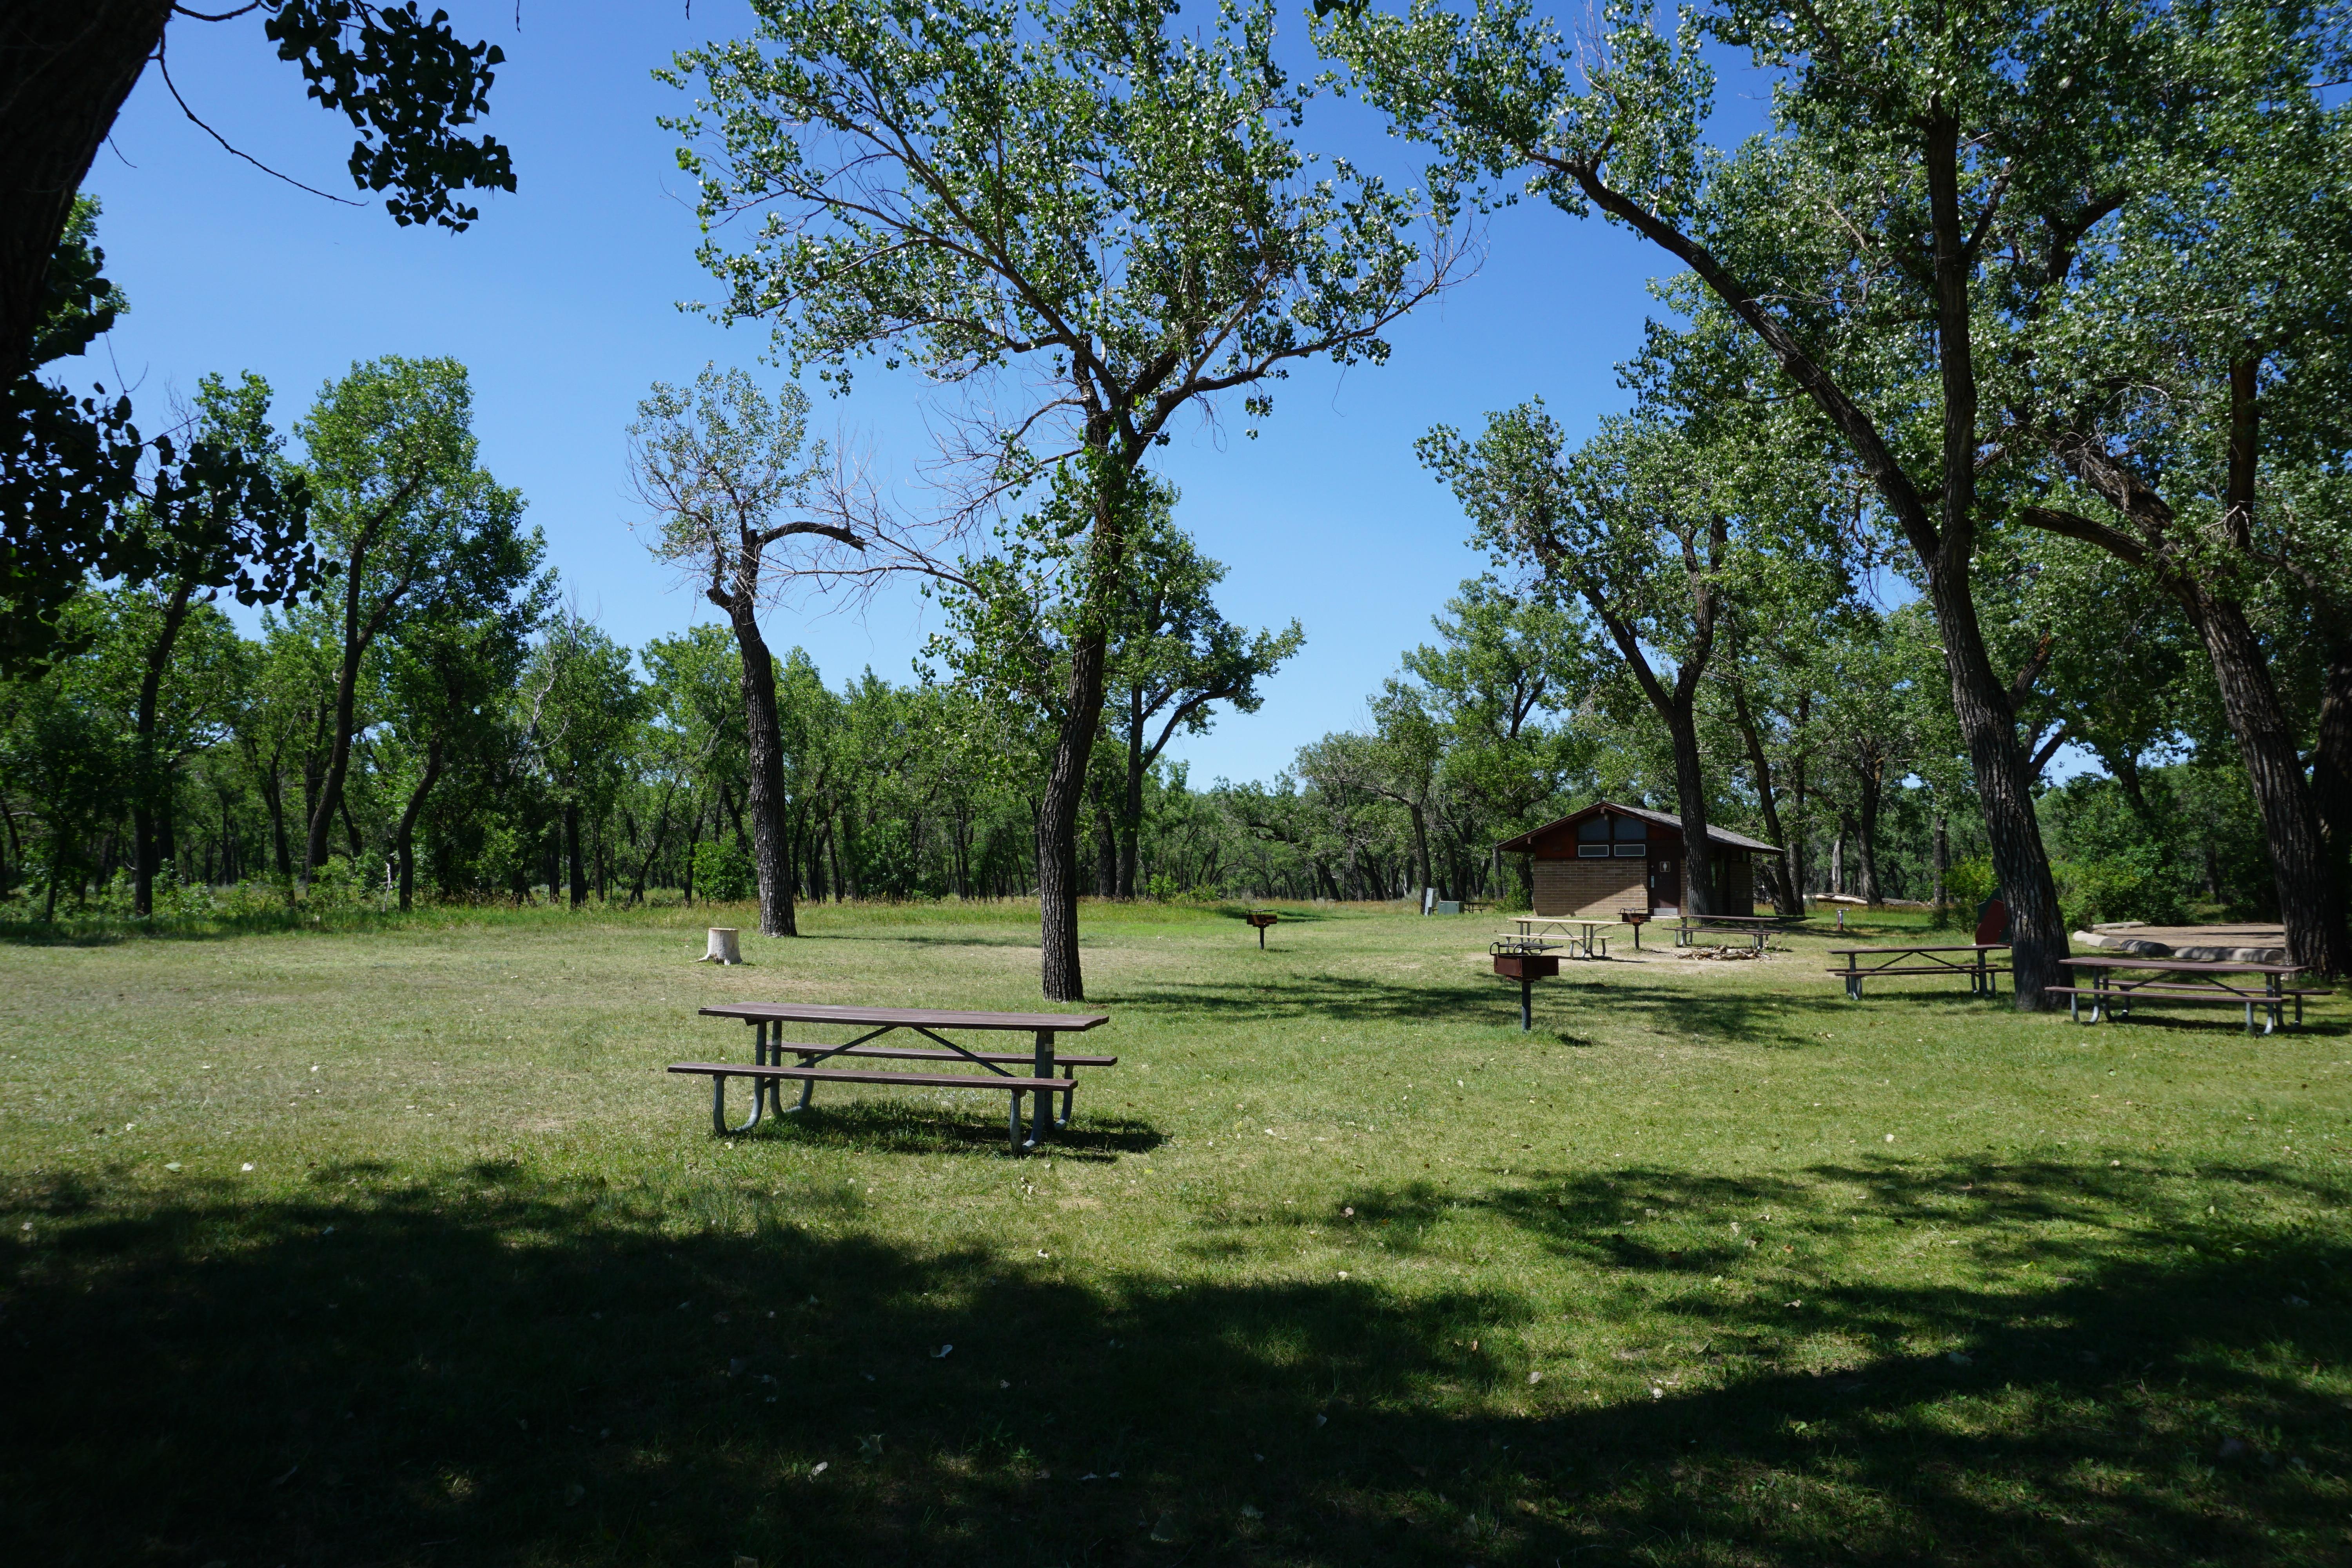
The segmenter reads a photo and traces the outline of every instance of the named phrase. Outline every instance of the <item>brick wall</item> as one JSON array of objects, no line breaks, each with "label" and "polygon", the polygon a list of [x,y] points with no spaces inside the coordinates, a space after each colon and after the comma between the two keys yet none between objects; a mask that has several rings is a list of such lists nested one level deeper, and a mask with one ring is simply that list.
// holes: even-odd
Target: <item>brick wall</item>
[{"label": "brick wall", "polygon": [[1549,859],[1538,858],[1533,861],[1533,913],[1541,916],[1614,920],[1621,908],[1648,908],[1647,861],[1631,858]]}]

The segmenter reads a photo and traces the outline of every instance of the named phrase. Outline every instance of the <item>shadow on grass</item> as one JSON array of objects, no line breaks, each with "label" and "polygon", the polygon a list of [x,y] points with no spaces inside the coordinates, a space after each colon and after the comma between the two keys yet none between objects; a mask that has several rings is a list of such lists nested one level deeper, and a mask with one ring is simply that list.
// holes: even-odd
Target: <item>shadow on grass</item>
[{"label": "shadow on grass", "polygon": [[[2162,1245],[2127,1184],[2102,1195],[2115,1231],[2078,1247],[2070,1279],[2003,1289],[1811,1280],[1803,1293],[1675,1294],[1665,1327],[1694,1348],[1627,1351],[1643,1385],[1605,1396],[1568,1386],[1597,1369],[1558,1369],[1536,1388],[1512,1337],[1538,1309],[1513,1295],[1393,1291],[1360,1280],[1185,1285],[1149,1273],[1075,1284],[1016,1239],[1000,1252],[897,1247],[830,1222],[859,1210],[855,1189],[781,1197],[751,1186],[546,1186],[486,1163],[386,1192],[351,1169],[319,1172],[315,1200],[255,1204],[221,1183],[134,1214],[135,1194],[78,1194],[7,1255],[0,1479],[13,1553],[27,1563],[2270,1563],[2344,1560],[2347,1417],[2303,1372],[2345,1363],[2347,1248],[2308,1229],[2267,1231],[2242,1253]],[[1779,1205],[1826,1241],[1842,1219],[1793,1184],[1707,1182],[1629,1169],[1486,1201],[1560,1246],[1601,1247],[1664,1206]],[[1942,1214],[1979,1173],[2001,1178],[1972,1224],[1990,1237],[2020,1217],[2084,1210],[2070,1172],[1824,1169],[1893,1209]],[[1647,1252],[1616,1252],[1618,1296],[1596,1290],[1593,1314],[1673,1267]],[[1832,1376],[1813,1375],[1800,1345],[1828,1333],[1860,1350]],[[1441,1198],[1421,1190],[1357,1200],[1409,1217]],[[2243,1179],[2284,1190],[2294,1178],[2252,1170]]]},{"label": "shadow on grass", "polygon": [[[1003,1112],[992,1122],[982,1099],[1003,1104],[1004,1095],[974,1093],[972,1105],[949,1110],[901,1101],[844,1100],[830,1105],[820,1099],[805,1110],[766,1118],[758,1130],[736,1141],[776,1141],[867,1153],[928,1154],[965,1151],[1003,1156],[1009,1152],[1008,1125]],[[1097,1116],[1081,1109],[1068,1125],[1055,1131],[1051,1148],[1055,1158],[1109,1162],[1122,1155],[1149,1153],[1163,1145],[1167,1138],[1149,1123],[1129,1118]],[[1024,1103],[1024,1130],[1029,1108]]]},{"label": "shadow on grass", "polygon": [[1285,925],[1322,924],[1332,918],[1326,912],[1309,908],[1296,908],[1285,905],[1223,904],[1203,911],[1223,920],[1235,922],[1244,921],[1254,910],[1271,909],[1277,918],[1274,930],[1278,931]]},{"label": "shadow on grass", "polygon": [[810,940],[820,942],[945,949],[992,948],[1039,950],[1038,933],[1024,930],[998,934],[983,934],[983,927],[946,933],[917,930],[877,930],[863,928],[815,931],[803,934]]},{"label": "shadow on grass", "polygon": [[[1108,991],[1105,1004],[1158,1007],[1210,1020],[1237,1021],[1321,1018],[1345,1022],[1424,1023],[1454,1028],[1465,1023],[1517,1024],[1519,997],[1516,984],[1465,969],[1458,979],[1438,976],[1406,983],[1363,975],[1286,973],[1257,984],[1228,975],[1213,984],[1155,983]],[[1674,987],[1619,974],[1572,972],[1565,963],[1559,979],[1538,983],[1534,1000],[1537,1029],[1549,1032],[1588,1019],[1635,1019],[1669,1034],[1769,1046],[1811,1045],[1816,1019],[1853,1015],[1854,1005],[1841,994],[1722,993]],[[1569,1043],[1590,1043],[1580,1034]]]}]

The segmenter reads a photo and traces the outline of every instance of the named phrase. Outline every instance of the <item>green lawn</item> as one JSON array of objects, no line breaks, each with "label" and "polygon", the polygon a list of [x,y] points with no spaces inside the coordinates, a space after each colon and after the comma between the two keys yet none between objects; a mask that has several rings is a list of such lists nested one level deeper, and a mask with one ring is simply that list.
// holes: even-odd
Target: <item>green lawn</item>
[{"label": "green lawn", "polygon": [[1050,1158],[1008,1157],[1002,1098],[824,1089],[813,1114],[730,1142],[710,1137],[705,1087],[659,1071],[667,1062],[748,1053],[749,1031],[692,1012],[722,997],[1035,1007],[1034,910],[940,907],[807,910],[804,941],[747,940],[749,968],[694,967],[706,914],[424,916],[368,930],[0,944],[0,1538],[24,1564],[1116,1563],[2290,1563],[2352,1561],[2352,1232],[2344,1211],[2352,1045],[2337,999],[2303,1033],[2252,1041],[2218,1008],[2082,1028],[1931,983],[1847,1003],[1811,938],[1759,963],[1633,960],[1568,966],[1519,1034],[1514,989],[1485,973],[1489,920],[1301,910],[1262,953],[1232,911],[1089,910],[1087,981],[1119,1068],[1082,1077],[1076,1123]]}]

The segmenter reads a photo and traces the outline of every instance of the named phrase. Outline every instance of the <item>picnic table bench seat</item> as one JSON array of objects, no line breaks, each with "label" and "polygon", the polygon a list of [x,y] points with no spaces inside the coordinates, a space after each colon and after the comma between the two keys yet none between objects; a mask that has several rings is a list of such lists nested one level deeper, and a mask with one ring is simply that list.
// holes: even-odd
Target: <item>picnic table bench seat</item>
[{"label": "picnic table bench seat", "polygon": [[[770,1049],[808,1057],[822,1055],[919,1060],[976,1060],[991,1064],[1028,1065],[1034,1061],[1033,1052],[1019,1053],[951,1050],[930,1047],[889,1047],[863,1045],[846,1047],[814,1043],[779,1042]],[[1105,1055],[1076,1055],[1056,1051],[1054,1060],[1057,1067],[1105,1068],[1118,1065],[1118,1057]]]},{"label": "picnic table bench seat", "polygon": [[1719,935],[1738,937],[1759,952],[1765,952],[1770,936],[1796,931],[1809,917],[1775,915],[1757,916],[1685,914],[1675,916],[1675,940],[1676,947],[1698,946],[1697,937],[1709,931]]},{"label": "picnic table bench seat", "polygon": [[[2088,1002],[2093,1024],[2103,1016],[2128,1016],[2133,1002],[2144,998],[2243,1006],[2248,1032],[2256,1032],[2255,1011],[2261,1007],[2266,1016],[2259,1032],[2269,1035],[2284,1021],[2273,1014],[2270,999],[2259,994],[2234,994],[2209,987],[2168,987],[2150,984],[2128,988],[2072,985],[2044,987],[2045,994],[2068,998],[2070,1021],[2079,1022],[2082,1005]],[[2279,1013],[2284,1013],[2284,1004],[2292,1001],[2294,1027],[2304,1024],[2304,997],[2331,994],[2326,988],[2289,987],[2278,993]]]},{"label": "picnic table bench seat", "polygon": [[[1843,963],[1829,967],[1826,973],[1843,981],[1849,999],[1861,1000],[1864,980],[1883,976],[1912,975],[1944,976],[1961,974],[1969,979],[1972,994],[1997,994],[1997,976],[2011,970],[2007,963],[1990,961],[1990,953],[2008,951],[2007,942],[1979,942],[1974,943],[1865,947],[1832,947],[1831,954],[1843,958]],[[1863,963],[1861,959],[1883,956],[1883,963]],[[1968,954],[1967,960],[1953,960],[1945,954]]]},{"label": "picnic table bench seat", "polygon": [[[838,1068],[733,1063],[671,1063],[667,1072],[708,1076],[714,1082],[713,1129],[722,1135],[748,1132],[760,1123],[765,1100],[756,1087],[795,1080],[803,1086],[802,1107],[806,1107],[808,1091],[818,1082],[876,1084],[921,1089],[1009,1091],[1008,1118],[1011,1135],[1018,1142],[1022,1094],[1061,1095],[1064,1107],[1055,1121],[1066,1125],[1076,1082],[1073,1077],[1025,1078],[1005,1075],[939,1074],[871,1068]],[[756,1085],[750,1120],[738,1126],[728,1125],[724,1105],[725,1081],[731,1077],[747,1078]]]}]

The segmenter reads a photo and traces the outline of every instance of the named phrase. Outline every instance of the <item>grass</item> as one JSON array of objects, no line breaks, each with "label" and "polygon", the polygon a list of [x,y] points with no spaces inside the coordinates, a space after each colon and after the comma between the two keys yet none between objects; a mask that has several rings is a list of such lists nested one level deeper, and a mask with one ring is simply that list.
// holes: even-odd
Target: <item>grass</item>
[{"label": "grass", "polygon": [[1076,1125],[1050,1158],[1007,1157],[1001,1098],[824,1089],[813,1114],[733,1142],[710,1137],[702,1088],[660,1072],[667,1061],[748,1052],[748,1032],[691,1012],[728,996],[1035,1007],[1034,910],[940,906],[810,910],[803,942],[745,939],[751,967],[694,968],[706,912],[425,914],[327,931],[11,942],[0,966],[0,1521],[13,1561],[47,1564],[1131,1563],[2319,1563],[2352,1559],[2352,1235],[2343,1209],[2352,1045],[2335,1001],[2303,1033],[2250,1041],[2218,1010],[2084,1027],[1969,999],[1958,982],[1885,983],[1848,1004],[1813,937],[1759,964],[1659,955],[1565,967],[1520,1035],[1515,989],[1484,973],[1488,920],[1299,910],[1269,943],[1218,910],[1089,910],[1089,999],[1116,1020],[1084,1041],[1123,1063],[1081,1079]]}]

